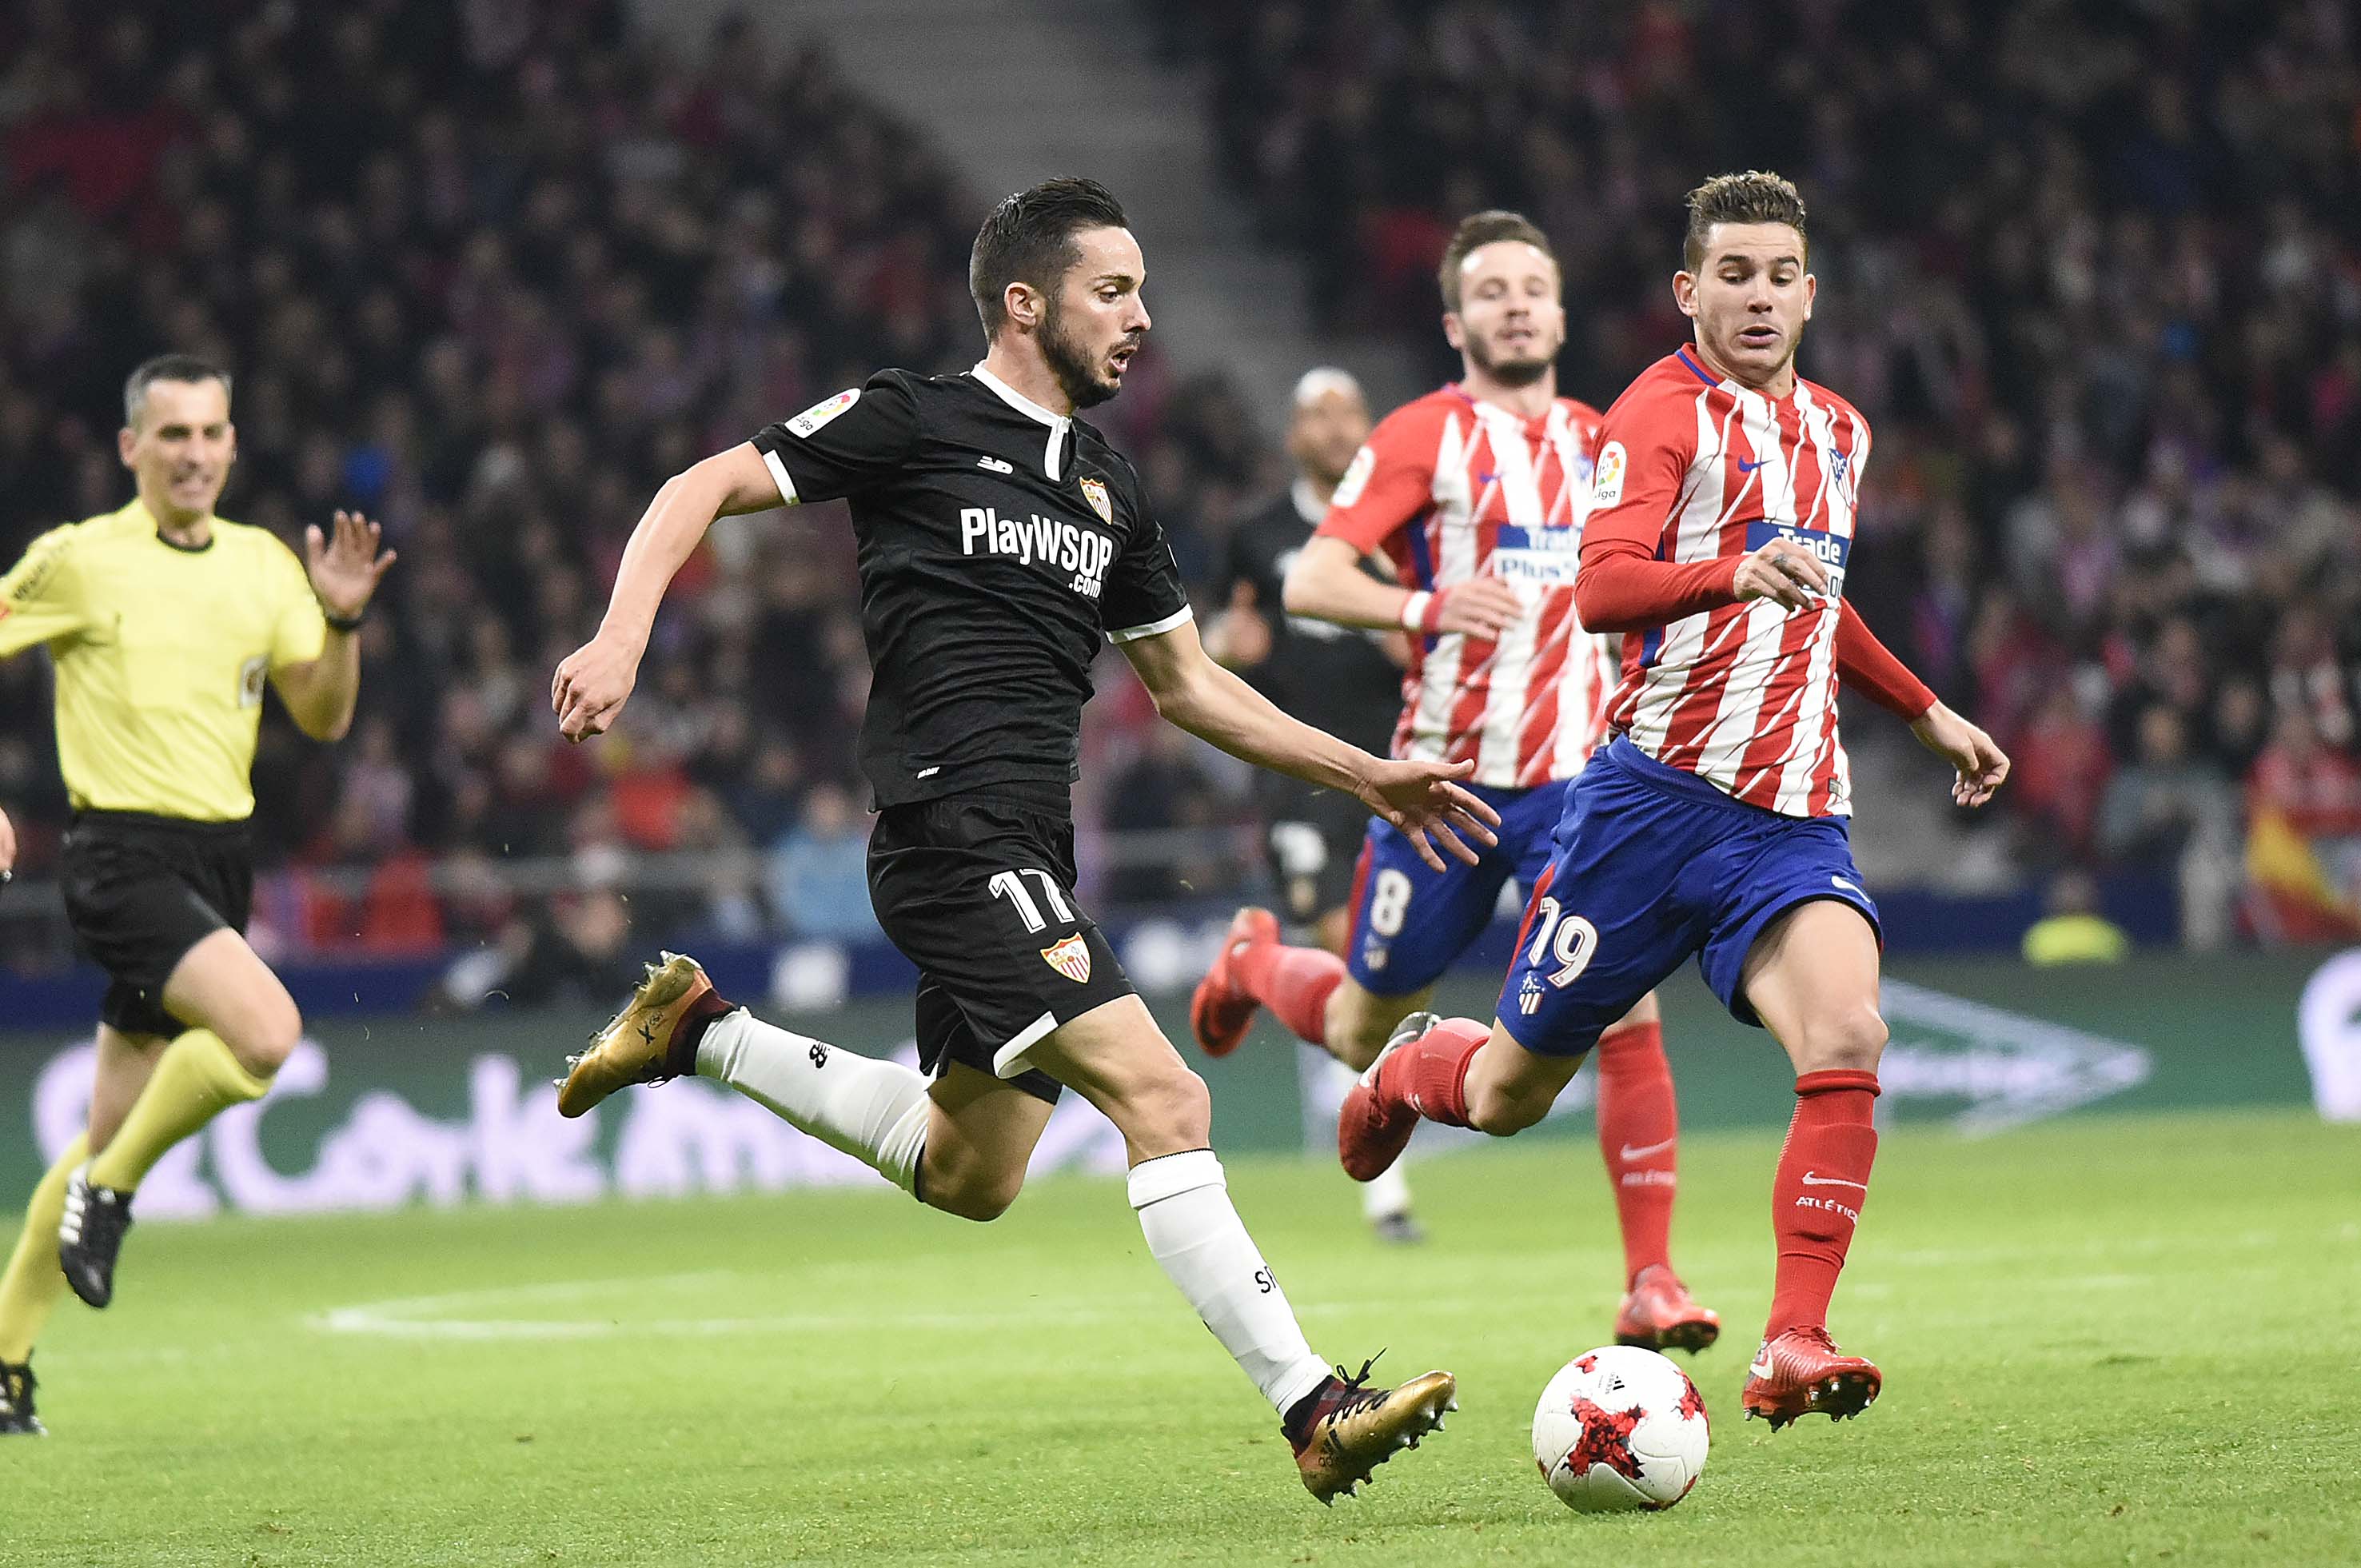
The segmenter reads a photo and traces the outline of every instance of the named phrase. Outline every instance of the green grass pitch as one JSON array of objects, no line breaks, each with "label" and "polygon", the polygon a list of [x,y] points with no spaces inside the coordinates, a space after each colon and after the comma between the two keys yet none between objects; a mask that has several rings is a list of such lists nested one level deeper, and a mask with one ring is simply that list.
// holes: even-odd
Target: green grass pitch
[{"label": "green grass pitch", "polygon": [[1303,1494],[1274,1421],[1148,1259],[1117,1184],[1046,1181],[988,1228],[929,1214],[884,1188],[774,1199],[146,1227],[128,1241],[117,1304],[102,1317],[66,1302],[37,1361],[52,1437],[0,1445],[0,1558],[12,1564],[1226,1563],[2355,1563],[2361,1552],[2361,1133],[2290,1113],[2069,1120],[1978,1143],[1920,1126],[1888,1135],[1833,1327],[1884,1368],[1885,1397],[1858,1423],[1803,1422],[1775,1436],[1738,1419],[1737,1395],[1769,1289],[1768,1134],[1700,1135],[1686,1146],[1677,1258],[1730,1332],[1693,1365],[1715,1427],[1708,1471],[1688,1501],[1664,1515],[1587,1519],[1565,1511],[1535,1476],[1526,1442],[1532,1400],[1555,1366],[1607,1338],[1619,1268],[1607,1194],[1588,1143],[1542,1137],[1421,1161],[1414,1172],[1433,1244],[1386,1251],[1367,1238],[1342,1179],[1309,1162],[1237,1161],[1232,1190],[1323,1353],[1342,1360],[1389,1346],[1381,1372],[1457,1371],[1463,1409],[1445,1433],[1378,1472],[1378,1486],[1325,1511]]}]

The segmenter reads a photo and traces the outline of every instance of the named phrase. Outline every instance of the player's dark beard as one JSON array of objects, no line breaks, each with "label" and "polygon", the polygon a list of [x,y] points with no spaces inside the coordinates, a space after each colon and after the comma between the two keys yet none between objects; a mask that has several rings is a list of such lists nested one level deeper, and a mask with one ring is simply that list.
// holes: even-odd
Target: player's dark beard
[{"label": "player's dark beard", "polygon": [[1120,386],[1103,379],[1094,367],[1085,345],[1066,332],[1062,309],[1054,298],[1049,301],[1041,335],[1041,348],[1045,362],[1077,411],[1093,407],[1115,397]]},{"label": "player's dark beard", "polygon": [[1554,358],[1494,358],[1480,340],[1471,336],[1468,340],[1468,354],[1477,368],[1507,387],[1519,388],[1532,385],[1547,375],[1553,367]]}]

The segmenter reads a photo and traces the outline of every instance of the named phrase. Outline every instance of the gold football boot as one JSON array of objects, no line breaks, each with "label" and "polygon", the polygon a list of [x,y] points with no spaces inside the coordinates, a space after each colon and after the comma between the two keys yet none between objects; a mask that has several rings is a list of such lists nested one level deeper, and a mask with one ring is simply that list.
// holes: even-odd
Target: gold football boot
[{"label": "gold football boot", "polygon": [[1349,1496],[1399,1451],[1416,1447],[1423,1435],[1443,1430],[1444,1412],[1455,1409],[1455,1377],[1447,1372],[1434,1370],[1391,1389],[1365,1387],[1374,1360],[1352,1378],[1334,1377],[1317,1393],[1301,1437],[1292,1442],[1303,1483],[1314,1497],[1330,1506],[1338,1494]]},{"label": "gold football boot", "polygon": [[623,1009],[594,1036],[588,1049],[567,1059],[567,1076],[556,1081],[560,1113],[568,1118],[580,1116],[622,1087],[659,1082],[684,1074],[667,1060],[675,1030],[693,1004],[714,992],[710,981],[694,958],[665,952],[658,964],[647,966],[645,977]]}]

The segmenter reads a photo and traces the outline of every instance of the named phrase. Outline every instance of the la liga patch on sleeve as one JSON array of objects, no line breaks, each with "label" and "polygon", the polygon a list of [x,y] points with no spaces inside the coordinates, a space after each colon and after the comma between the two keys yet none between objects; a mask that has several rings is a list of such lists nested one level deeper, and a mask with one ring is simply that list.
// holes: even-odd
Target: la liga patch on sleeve
[{"label": "la liga patch on sleeve", "polygon": [[1365,444],[1357,452],[1333,493],[1331,502],[1332,508],[1348,508],[1358,501],[1376,466],[1377,455],[1372,447]]},{"label": "la liga patch on sleeve", "polygon": [[1628,455],[1622,443],[1610,441],[1599,453],[1593,481],[1592,502],[1594,508],[1601,509],[1620,504],[1622,498]]},{"label": "la liga patch on sleeve", "polygon": [[852,407],[861,398],[861,388],[845,389],[803,411],[786,422],[785,428],[797,437],[807,439],[823,426]]}]

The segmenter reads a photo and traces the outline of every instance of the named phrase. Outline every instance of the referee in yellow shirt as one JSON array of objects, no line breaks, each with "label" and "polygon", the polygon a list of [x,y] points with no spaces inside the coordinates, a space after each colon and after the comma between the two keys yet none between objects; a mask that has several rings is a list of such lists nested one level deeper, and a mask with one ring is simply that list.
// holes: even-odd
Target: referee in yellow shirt
[{"label": "referee in yellow shirt", "polygon": [[301,1019],[288,991],[243,938],[251,894],[251,774],[265,683],[275,685],[299,729],[317,740],[341,739],[352,720],[359,681],[358,626],[392,554],[379,552],[379,529],[358,514],[335,513],[332,538],[309,527],[303,561],[266,530],[225,521],[213,512],[236,454],[227,373],[204,359],[173,354],[145,362],[127,378],[119,453],[137,492],[123,509],[46,532],[0,580],[0,658],[45,643],[54,659],[58,751],[74,816],[63,846],[61,883],[76,942],[107,974],[88,1126],[38,1186],[0,1287],[0,1432],[37,1432],[28,1356],[38,1332],[67,1285],[93,1307],[106,1306],[134,1190],[162,1154],[230,1105],[258,1099],[300,1037]]}]

